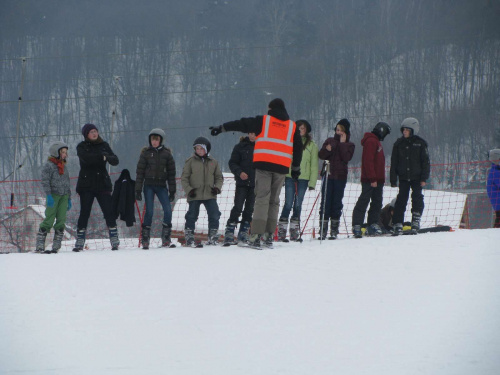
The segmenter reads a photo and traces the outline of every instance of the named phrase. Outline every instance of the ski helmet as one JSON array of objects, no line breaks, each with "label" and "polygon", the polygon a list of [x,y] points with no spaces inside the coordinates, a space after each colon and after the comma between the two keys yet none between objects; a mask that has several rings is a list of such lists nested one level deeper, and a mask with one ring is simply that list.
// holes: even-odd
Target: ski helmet
[{"label": "ski helmet", "polygon": [[197,137],[193,143],[193,147],[195,147],[197,145],[204,145],[206,148],[207,154],[209,154],[211,149],[211,143],[204,137]]},{"label": "ski helmet", "polygon": [[63,148],[64,148],[68,149],[68,145],[65,142],[61,141],[55,141],[49,148],[49,152],[50,156],[57,158],[61,157],[60,156],[59,151]]},{"label": "ski helmet", "polygon": [[151,144],[151,137],[152,135],[156,135],[160,136],[160,146],[164,144],[163,143],[166,137],[165,133],[162,129],[156,128],[155,128],[151,130],[148,137],[150,146]]},{"label": "ski helmet", "polygon": [[380,122],[376,124],[372,132],[379,136],[380,140],[383,141],[386,136],[391,133],[391,128],[387,123],[383,122]]},{"label": "ski helmet", "polygon": [[415,135],[418,134],[419,128],[419,122],[416,118],[410,117],[405,119],[404,119],[402,123],[401,124],[401,133],[403,133],[404,128],[407,128],[411,130],[412,131],[411,135]]},{"label": "ski helmet", "polygon": [[489,161],[495,164],[500,165],[500,149],[493,149],[488,152]]}]

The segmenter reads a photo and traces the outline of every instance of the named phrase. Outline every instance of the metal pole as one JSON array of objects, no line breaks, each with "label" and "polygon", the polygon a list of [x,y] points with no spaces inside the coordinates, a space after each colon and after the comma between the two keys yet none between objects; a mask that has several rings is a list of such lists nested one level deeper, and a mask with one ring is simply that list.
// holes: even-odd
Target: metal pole
[{"label": "metal pole", "polygon": [[14,182],[16,179],[17,162],[18,150],[19,141],[20,125],[21,106],[22,102],[22,97],[24,86],[24,82],[26,62],[26,57],[21,57],[22,63],[21,84],[20,88],[18,102],[18,109],[16,129],[16,139],[15,143],[14,162],[14,170],[11,185],[11,197],[10,208],[14,209]]},{"label": "metal pole", "polygon": [[[115,86],[115,88],[113,98],[113,105],[112,116],[110,134],[110,138],[109,143],[111,149],[112,147],[113,136],[114,130],[114,125],[116,116],[117,106],[117,92],[118,90],[120,77],[118,76],[114,76]],[[111,166],[108,162],[108,172],[110,172]]]}]

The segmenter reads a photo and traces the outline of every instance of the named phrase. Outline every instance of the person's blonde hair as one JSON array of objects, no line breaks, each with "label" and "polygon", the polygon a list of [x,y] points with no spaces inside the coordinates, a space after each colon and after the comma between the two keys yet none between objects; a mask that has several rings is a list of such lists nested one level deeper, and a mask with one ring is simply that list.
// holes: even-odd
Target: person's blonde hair
[{"label": "person's blonde hair", "polygon": [[336,130],[338,128],[340,130],[345,133],[346,133],[346,131],[345,127],[341,124],[337,124],[336,126]]}]

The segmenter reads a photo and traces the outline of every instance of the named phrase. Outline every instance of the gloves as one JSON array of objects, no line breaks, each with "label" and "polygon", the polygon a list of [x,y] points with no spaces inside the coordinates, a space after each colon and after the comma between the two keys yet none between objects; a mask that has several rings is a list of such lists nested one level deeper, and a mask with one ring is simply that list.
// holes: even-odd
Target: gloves
[{"label": "gloves", "polygon": [[53,207],[54,205],[54,200],[51,194],[50,194],[48,195],[47,196],[46,202],[47,206],[48,207]]},{"label": "gloves", "polygon": [[67,211],[69,211],[72,207],[72,202],[71,197],[68,201]]},{"label": "gloves", "polygon": [[195,189],[193,189],[188,193],[188,197],[193,198],[197,197],[196,196],[196,192]]},{"label": "gloves", "polygon": [[310,186],[309,188],[308,186],[308,190],[315,190],[315,187]]},{"label": "gloves", "polygon": [[216,187],[212,187],[211,190],[212,194],[216,195],[221,193],[221,190],[220,189]]},{"label": "gloves", "polygon": [[142,192],[139,190],[138,189],[135,193],[135,197],[137,201],[142,201]]},{"label": "gloves", "polygon": [[175,200],[175,193],[173,192],[169,194],[169,201],[172,202]]},{"label": "gloves", "polygon": [[300,171],[300,167],[297,167],[295,170],[295,167],[292,167],[291,175],[292,179],[297,180],[299,177],[301,172]]},{"label": "gloves", "polygon": [[211,130],[211,134],[212,136],[216,136],[220,134],[223,130],[223,128],[221,124],[220,126],[216,126],[208,128]]}]

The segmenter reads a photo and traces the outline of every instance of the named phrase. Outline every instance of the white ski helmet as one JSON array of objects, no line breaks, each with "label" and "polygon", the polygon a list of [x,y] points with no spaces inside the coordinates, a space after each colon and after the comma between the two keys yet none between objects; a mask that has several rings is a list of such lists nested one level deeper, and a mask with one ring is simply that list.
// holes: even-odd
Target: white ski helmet
[{"label": "white ski helmet", "polygon": [[401,124],[401,133],[403,133],[404,128],[408,128],[408,129],[412,130],[412,135],[414,135],[418,134],[419,128],[419,122],[416,118],[410,117],[405,119],[404,119],[402,123]]}]

